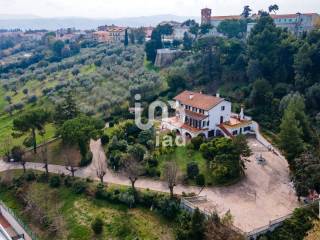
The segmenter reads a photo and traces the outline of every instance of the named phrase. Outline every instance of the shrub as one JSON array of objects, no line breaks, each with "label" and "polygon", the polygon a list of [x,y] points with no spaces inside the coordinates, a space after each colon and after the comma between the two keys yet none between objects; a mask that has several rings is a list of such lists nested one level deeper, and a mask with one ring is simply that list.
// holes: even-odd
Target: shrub
[{"label": "shrub", "polygon": [[205,178],[203,174],[199,174],[196,178],[196,184],[200,186],[204,186],[205,184]]},{"label": "shrub", "polygon": [[105,134],[104,133],[101,137],[101,144],[104,146],[109,143],[109,136]]},{"label": "shrub", "polygon": [[143,191],[145,192],[139,192],[139,203],[145,207],[150,208],[155,202],[158,196],[157,193],[152,192],[148,191]]},{"label": "shrub", "polygon": [[84,167],[89,165],[90,163],[91,165],[92,159],[93,157],[92,152],[88,152],[85,157],[82,157],[82,158],[79,165],[81,166],[79,167]]},{"label": "shrub", "polygon": [[125,204],[130,208],[134,207],[135,201],[134,193],[133,193],[129,191],[126,192],[120,193],[119,198],[120,202],[124,203]]},{"label": "shrub", "polygon": [[97,217],[96,217],[94,221],[92,222],[91,227],[94,232],[96,235],[100,235],[102,233],[103,229],[103,222],[101,218]]},{"label": "shrub", "polygon": [[22,103],[17,103],[13,105],[13,108],[16,110],[22,110],[24,108],[24,104]]},{"label": "shrub", "polygon": [[115,171],[118,171],[121,167],[122,164],[121,159],[122,153],[120,151],[116,150],[117,151],[112,151],[109,156],[108,161],[109,166]]},{"label": "shrub", "polygon": [[160,177],[161,173],[156,167],[150,167],[150,166],[146,168],[145,175],[151,177]]},{"label": "shrub", "polygon": [[150,157],[146,159],[148,163],[149,167],[157,167],[158,165],[158,160],[156,158]]},{"label": "shrub", "polygon": [[193,179],[199,175],[199,168],[197,164],[198,163],[192,162],[190,163],[188,163],[187,168],[187,175],[189,179]]},{"label": "shrub", "polygon": [[71,187],[73,182],[73,178],[72,180],[71,176],[66,176],[68,177],[64,178],[64,185],[67,187]]},{"label": "shrub", "polygon": [[28,182],[36,180],[36,176],[34,172],[30,171],[28,171],[25,175],[25,177],[26,181],[30,181]]},{"label": "shrub", "polygon": [[74,193],[77,194],[81,194],[85,192],[87,188],[87,183],[83,181],[77,181],[73,183],[72,188]]},{"label": "shrub", "polygon": [[159,199],[157,203],[157,208],[160,213],[165,217],[171,220],[174,220],[178,214],[180,210],[180,207],[178,202],[177,201],[166,198],[162,198],[164,199]]},{"label": "shrub", "polygon": [[37,182],[44,183],[48,181],[48,175],[44,172],[38,175],[37,176]]},{"label": "shrub", "polygon": [[105,193],[106,193],[104,185],[101,183],[100,182],[97,186],[95,196],[97,199],[104,199],[105,197]]},{"label": "shrub", "polygon": [[49,185],[51,185],[49,186],[53,188],[57,188],[61,185],[61,181],[60,176],[52,176],[50,179]]},{"label": "shrub", "polygon": [[19,162],[23,160],[24,151],[22,147],[18,146],[14,146],[11,151],[11,155],[12,159],[14,159],[15,162]]},{"label": "shrub", "polygon": [[33,104],[31,103],[36,103],[38,99],[36,95],[33,95],[29,97],[27,101],[28,103]]},{"label": "shrub", "polygon": [[192,138],[191,142],[193,149],[198,151],[199,150],[202,143],[204,143],[204,137],[202,136],[198,136],[194,138]]}]

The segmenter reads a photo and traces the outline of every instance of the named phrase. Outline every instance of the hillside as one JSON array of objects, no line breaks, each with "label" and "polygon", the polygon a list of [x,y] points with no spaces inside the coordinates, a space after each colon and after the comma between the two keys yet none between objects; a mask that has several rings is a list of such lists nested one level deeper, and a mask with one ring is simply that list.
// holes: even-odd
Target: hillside
[{"label": "hillside", "polygon": [[75,27],[77,29],[96,29],[98,26],[107,24],[108,26],[113,24],[121,26],[137,27],[144,26],[155,26],[163,21],[175,21],[182,22],[188,19],[194,19],[199,20],[199,17],[189,16],[163,15],[155,15],[153,16],[147,16],[124,18],[113,18],[93,19],[77,17],[59,18],[42,18],[36,17],[14,16],[0,16],[0,28],[7,29],[12,29],[17,28],[24,29],[42,29],[55,30],[61,28]]}]

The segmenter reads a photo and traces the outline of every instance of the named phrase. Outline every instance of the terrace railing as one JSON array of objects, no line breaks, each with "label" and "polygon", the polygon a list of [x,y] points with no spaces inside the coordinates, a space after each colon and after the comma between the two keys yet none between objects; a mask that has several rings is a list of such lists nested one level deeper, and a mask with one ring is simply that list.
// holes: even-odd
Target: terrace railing
[{"label": "terrace railing", "polygon": [[[0,200],[0,215],[2,212],[2,215],[10,215],[11,217],[15,222],[14,224],[9,221],[8,222],[12,225],[19,225],[25,232],[28,236],[24,236],[26,240],[30,239],[33,240],[38,240],[37,236],[33,232],[16,214],[12,209],[8,208],[3,201]],[[22,234],[20,231],[18,234]],[[16,230],[14,226],[12,227]]]}]

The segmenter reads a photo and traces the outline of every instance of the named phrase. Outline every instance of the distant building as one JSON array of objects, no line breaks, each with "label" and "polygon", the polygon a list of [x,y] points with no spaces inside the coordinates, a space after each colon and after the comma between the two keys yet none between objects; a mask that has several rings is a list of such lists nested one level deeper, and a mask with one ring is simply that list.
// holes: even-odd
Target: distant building
[{"label": "distant building", "polygon": [[[295,14],[269,14],[274,20],[277,27],[283,28],[287,28],[291,32],[296,35],[300,35],[304,32],[308,32],[315,28],[316,25],[319,24],[320,18],[319,14],[315,13],[297,13]],[[201,24],[209,24],[213,26],[213,28],[210,32],[210,34],[215,35],[221,35],[217,30],[217,28],[222,21],[227,20],[231,20],[233,19],[238,20],[243,17],[239,15],[217,16],[212,16],[212,10],[208,8],[201,9]],[[248,23],[247,28],[247,35],[256,23]],[[256,15],[252,15],[252,19],[256,19],[260,16]]]},{"label": "distant building", "polygon": [[[274,24],[275,22],[276,26],[284,29],[288,29],[291,32],[296,35],[300,35],[305,32],[309,32],[315,28],[317,24],[320,20],[320,15],[316,13],[297,13],[295,14],[278,14],[280,15],[273,14],[269,15],[274,19]],[[252,29],[256,23],[249,23],[247,26],[247,33],[250,33]]]},{"label": "distant building", "polygon": [[113,26],[102,26],[98,27],[98,31],[93,33],[93,37],[96,41],[100,42],[109,43],[113,43],[120,42],[124,41],[126,28],[127,29],[129,28],[125,27],[120,27],[112,25]]},{"label": "distant building", "polygon": [[172,26],[173,30],[173,31],[172,35],[166,36],[164,36],[164,40],[166,41],[181,40],[179,41],[183,40],[184,36],[185,33],[189,31],[189,27],[186,26],[181,23],[173,21],[165,21],[163,22],[162,22],[158,25],[163,25],[168,24]]},{"label": "distant building", "polygon": [[145,33],[146,37],[145,41],[146,40],[147,41],[151,40],[152,33],[154,29],[153,27],[144,27],[143,29]]},{"label": "distant building", "polygon": [[24,32],[23,37],[25,39],[32,41],[39,41],[43,38],[42,37],[48,32],[44,30],[42,31],[28,31]]},{"label": "distant building", "polygon": [[247,134],[255,131],[255,126],[251,118],[244,115],[243,109],[242,108],[240,114],[232,113],[231,110],[231,102],[228,101],[220,97],[218,93],[217,96],[212,96],[190,91],[184,91],[174,98],[176,102],[175,111],[176,109],[176,116],[162,120],[161,127],[175,132],[185,137],[192,138],[201,135],[207,138],[219,136],[232,137],[241,134]]}]

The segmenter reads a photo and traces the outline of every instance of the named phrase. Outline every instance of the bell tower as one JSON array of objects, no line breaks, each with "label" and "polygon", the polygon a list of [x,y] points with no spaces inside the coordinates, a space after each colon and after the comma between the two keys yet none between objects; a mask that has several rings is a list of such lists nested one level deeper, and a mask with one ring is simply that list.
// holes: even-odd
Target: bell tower
[{"label": "bell tower", "polygon": [[210,24],[211,20],[211,18],[212,10],[208,8],[205,8],[201,10],[201,24]]}]

